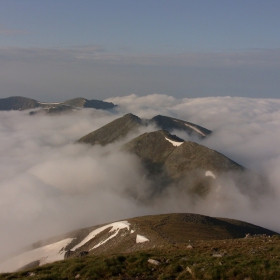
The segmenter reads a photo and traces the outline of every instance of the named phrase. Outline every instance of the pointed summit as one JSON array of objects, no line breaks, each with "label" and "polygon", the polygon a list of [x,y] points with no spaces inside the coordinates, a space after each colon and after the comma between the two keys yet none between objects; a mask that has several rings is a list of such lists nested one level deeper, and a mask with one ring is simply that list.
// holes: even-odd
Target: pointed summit
[{"label": "pointed summit", "polygon": [[104,146],[115,141],[122,139],[130,132],[135,131],[137,131],[138,128],[143,127],[142,120],[138,117],[132,114],[127,114],[122,117],[117,119],[98,129],[86,135],[77,141],[79,143],[87,143],[93,145],[99,144],[100,145]]}]

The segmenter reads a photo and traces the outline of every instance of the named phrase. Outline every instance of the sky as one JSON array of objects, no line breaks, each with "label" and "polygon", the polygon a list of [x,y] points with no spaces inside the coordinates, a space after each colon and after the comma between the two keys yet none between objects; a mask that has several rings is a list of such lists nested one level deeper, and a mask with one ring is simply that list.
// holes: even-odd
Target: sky
[{"label": "sky", "polygon": [[41,0],[1,0],[0,5],[0,97],[16,96],[20,95],[43,101],[61,101],[79,96],[91,99],[102,99],[133,94],[140,96],[155,94],[161,94],[184,97],[235,96],[259,98],[278,98],[280,82],[280,39],[279,34],[280,20],[279,16],[280,4],[278,0],[261,1],[257,0],[191,0],[144,0],[140,1],[130,0],[84,0],[80,1],[68,0]]}]

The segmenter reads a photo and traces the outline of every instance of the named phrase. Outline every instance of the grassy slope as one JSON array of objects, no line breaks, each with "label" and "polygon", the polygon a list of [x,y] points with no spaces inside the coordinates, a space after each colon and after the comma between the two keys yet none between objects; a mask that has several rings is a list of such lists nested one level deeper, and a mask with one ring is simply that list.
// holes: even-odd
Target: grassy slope
[{"label": "grassy slope", "polygon": [[[193,249],[188,249],[186,244],[167,245],[129,254],[118,254],[94,256],[94,255],[66,260],[25,271],[0,275],[0,279],[38,279],[42,280],[53,279],[75,279],[79,274],[79,279],[189,279],[280,279],[280,239],[277,235],[270,238],[266,237],[260,237],[249,239],[235,239],[199,241],[193,242]],[[160,265],[154,265],[147,262],[151,258],[160,262]],[[213,257],[214,252],[219,253],[226,253],[221,257]]]}]

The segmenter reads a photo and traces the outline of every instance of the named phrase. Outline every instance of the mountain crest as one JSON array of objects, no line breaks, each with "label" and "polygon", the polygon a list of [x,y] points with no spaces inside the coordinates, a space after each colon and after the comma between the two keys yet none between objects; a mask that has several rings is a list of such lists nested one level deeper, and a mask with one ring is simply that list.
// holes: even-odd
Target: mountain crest
[{"label": "mountain crest", "polygon": [[119,118],[100,128],[86,135],[77,141],[79,143],[87,143],[92,145],[96,145],[96,144],[104,146],[115,141],[123,139],[129,133],[135,131],[140,127],[144,125],[142,125],[142,120],[138,117],[130,113],[129,113],[120,118]]}]

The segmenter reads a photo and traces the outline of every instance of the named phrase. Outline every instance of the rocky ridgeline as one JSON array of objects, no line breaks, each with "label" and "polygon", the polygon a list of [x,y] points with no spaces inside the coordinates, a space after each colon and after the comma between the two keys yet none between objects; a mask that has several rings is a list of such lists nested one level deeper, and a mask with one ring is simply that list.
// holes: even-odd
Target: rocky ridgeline
[{"label": "rocky ridgeline", "polygon": [[0,99],[0,111],[19,110],[24,110],[37,109],[29,113],[32,115],[41,113],[48,114],[60,114],[83,108],[90,108],[106,110],[110,110],[116,107],[114,103],[97,100],[90,100],[83,98],[76,98],[59,103],[44,102],[40,102],[36,100],[24,97],[18,96],[14,96],[16,97],[12,97],[4,98]]}]

